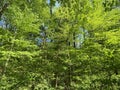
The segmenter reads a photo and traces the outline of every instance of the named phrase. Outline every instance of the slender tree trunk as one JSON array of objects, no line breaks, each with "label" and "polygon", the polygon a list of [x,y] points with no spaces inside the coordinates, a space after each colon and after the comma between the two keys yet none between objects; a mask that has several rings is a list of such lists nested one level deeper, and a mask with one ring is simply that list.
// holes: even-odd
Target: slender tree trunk
[{"label": "slender tree trunk", "polygon": [[49,5],[50,9],[50,14],[52,18],[52,12],[53,14],[52,7],[51,1]]},{"label": "slender tree trunk", "polygon": [[75,35],[76,35],[74,31],[73,36],[73,46],[75,49],[76,45],[75,39],[76,41]]}]

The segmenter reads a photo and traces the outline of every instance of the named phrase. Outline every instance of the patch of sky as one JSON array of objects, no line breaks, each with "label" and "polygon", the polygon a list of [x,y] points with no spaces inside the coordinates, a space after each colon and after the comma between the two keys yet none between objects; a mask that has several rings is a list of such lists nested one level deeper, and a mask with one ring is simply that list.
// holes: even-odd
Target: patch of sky
[{"label": "patch of sky", "polygon": [[[58,7],[60,6],[60,2],[59,4],[57,0],[55,3],[55,7],[59,8]],[[50,4],[50,0],[47,0],[47,3]]]},{"label": "patch of sky", "polygon": [[1,28],[5,28],[6,27],[5,22],[6,21],[1,20],[0,22],[0,26]]},{"label": "patch of sky", "polygon": [[60,3],[58,3],[58,0],[55,4],[56,7],[59,7],[60,5]]},{"label": "patch of sky", "polygon": [[[35,40],[37,45],[41,45],[42,42],[43,44],[43,39],[39,37],[36,37]],[[46,37],[46,42],[51,42],[51,39],[47,38]]]}]

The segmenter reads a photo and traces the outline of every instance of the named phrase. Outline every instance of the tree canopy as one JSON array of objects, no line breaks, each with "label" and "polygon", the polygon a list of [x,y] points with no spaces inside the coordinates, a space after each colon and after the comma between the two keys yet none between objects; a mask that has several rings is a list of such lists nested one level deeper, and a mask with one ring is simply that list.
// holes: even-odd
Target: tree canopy
[{"label": "tree canopy", "polygon": [[0,90],[119,90],[120,88],[120,0],[0,0]]}]

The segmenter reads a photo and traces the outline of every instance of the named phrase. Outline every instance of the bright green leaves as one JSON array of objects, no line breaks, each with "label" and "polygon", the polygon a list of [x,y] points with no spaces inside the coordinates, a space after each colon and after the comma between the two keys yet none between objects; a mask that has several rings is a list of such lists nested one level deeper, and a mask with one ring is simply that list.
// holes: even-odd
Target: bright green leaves
[{"label": "bright green leaves", "polygon": [[115,32],[110,31],[106,33],[106,37],[107,39],[106,43],[110,45],[113,45],[120,44],[120,37],[119,36],[120,32],[119,31]]},{"label": "bright green leaves", "polygon": [[[9,6],[2,15],[2,19],[5,23],[4,24],[5,27],[1,27],[0,30],[0,77],[1,75],[0,89],[9,90],[21,90],[25,89],[27,90],[31,89],[42,90],[46,89],[49,90],[101,90],[119,90],[119,86],[120,56],[120,51],[119,47],[120,41],[120,28],[119,30],[120,22],[120,9],[116,5],[117,0],[56,0],[50,0],[49,5],[46,0],[8,0]],[[55,6],[57,1],[60,3],[59,7]]]},{"label": "bright green leaves", "polygon": [[22,32],[20,33],[25,32],[29,32],[38,33],[39,30],[38,29],[39,25],[38,27],[37,19],[37,15],[34,14],[31,10],[32,9],[29,9],[26,5],[26,8],[22,11],[19,7],[15,5],[11,5],[8,9],[8,12],[10,13],[6,13],[7,18],[9,18],[8,21],[9,24],[10,22],[10,25],[16,27],[17,30],[18,28],[18,31]]}]

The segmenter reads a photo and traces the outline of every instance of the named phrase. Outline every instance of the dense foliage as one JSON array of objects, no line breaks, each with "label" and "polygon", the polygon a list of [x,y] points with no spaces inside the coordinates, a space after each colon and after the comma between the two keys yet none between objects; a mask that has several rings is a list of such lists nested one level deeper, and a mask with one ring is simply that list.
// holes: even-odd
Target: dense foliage
[{"label": "dense foliage", "polygon": [[0,0],[0,90],[120,90],[120,0],[46,0]]}]

